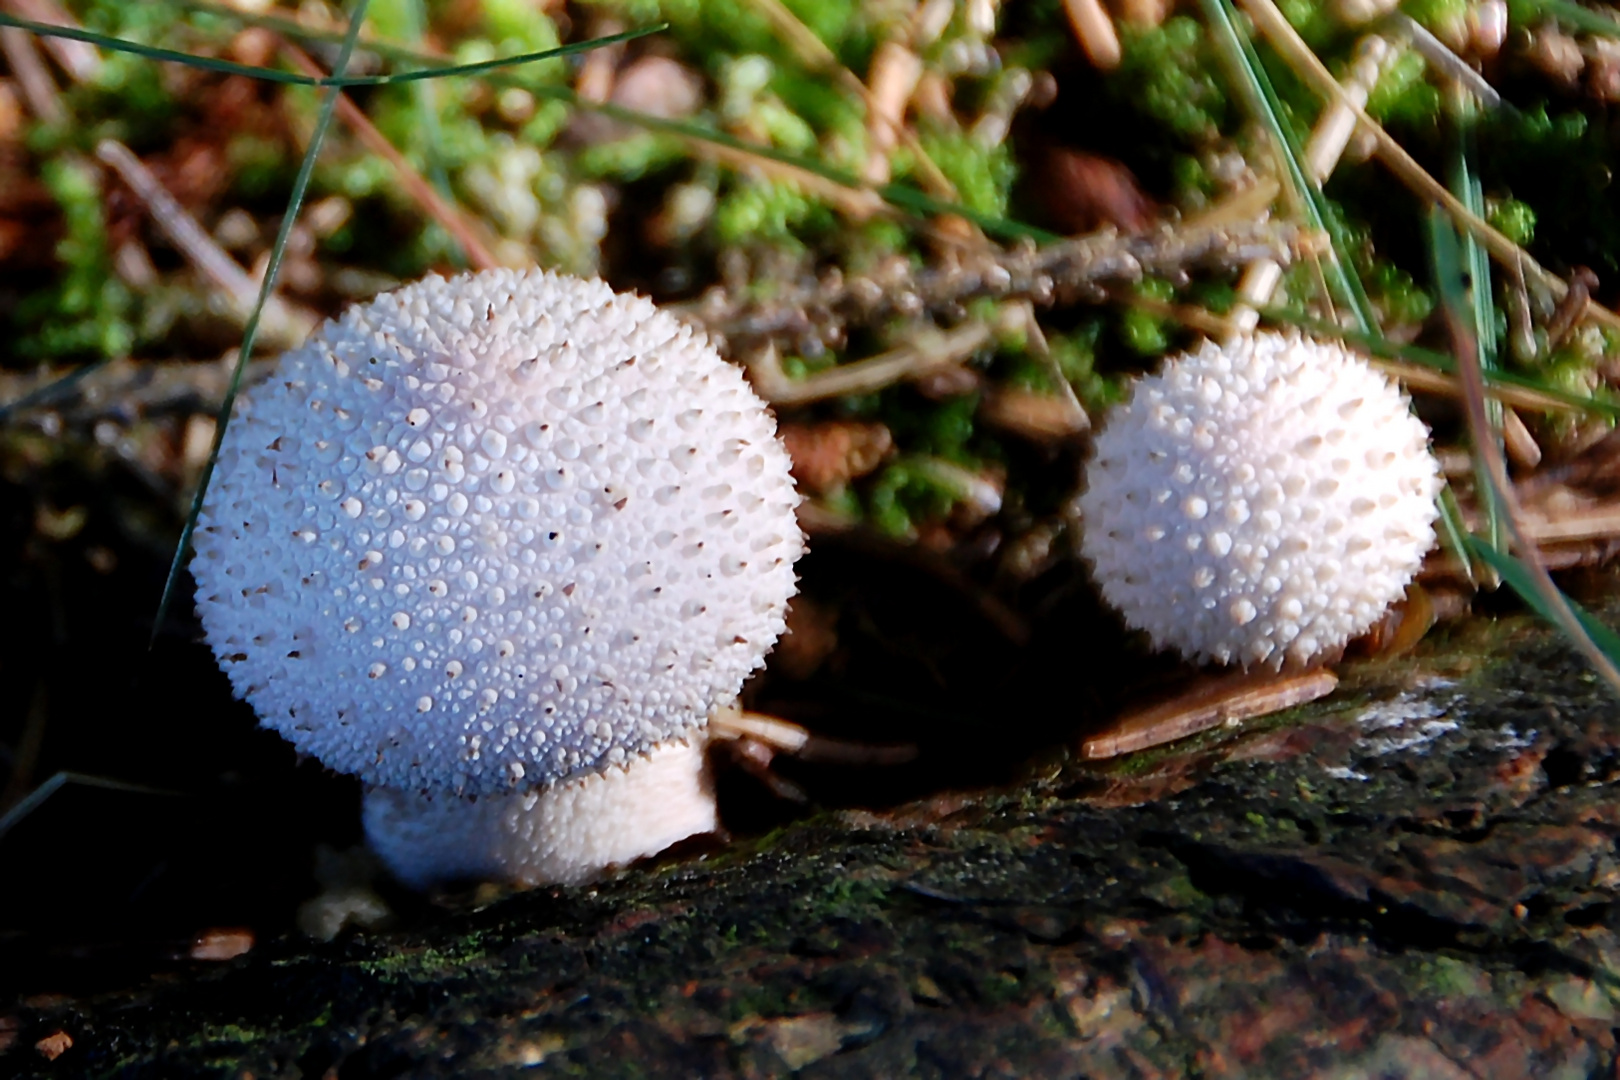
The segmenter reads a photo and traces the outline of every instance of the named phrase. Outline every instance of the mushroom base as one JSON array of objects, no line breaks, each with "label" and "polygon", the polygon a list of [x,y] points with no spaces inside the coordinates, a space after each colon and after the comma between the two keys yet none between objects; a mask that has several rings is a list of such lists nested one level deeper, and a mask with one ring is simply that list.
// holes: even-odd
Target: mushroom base
[{"label": "mushroom base", "polygon": [[689,741],[666,742],[624,767],[611,767],[606,773],[564,781],[538,791],[469,799],[372,788],[365,796],[363,818],[368,843],[401,882],[419,889],[454,880],[498,880],[522,885],[575,884],[593,879],[611,866],[656,853],[689,836],[716,830],[718,826],[713,789],[701,734]]}]

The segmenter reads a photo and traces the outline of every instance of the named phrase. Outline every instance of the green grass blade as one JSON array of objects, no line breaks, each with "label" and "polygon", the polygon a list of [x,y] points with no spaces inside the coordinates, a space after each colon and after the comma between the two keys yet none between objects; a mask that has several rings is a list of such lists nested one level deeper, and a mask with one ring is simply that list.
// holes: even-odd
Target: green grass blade
[{"label": "green grass blade", "polygon": [[245,64],[148,45],[87,30],[21,19],[0,11],[0,27],[15,27],[41,36],[65,38],[90,43],[109,50],[125,52],[156,61],[172,62],[218,73],[240,75],[273,83],[323,88],[342,88],[391,85],[456,76],[478,75],[548,59],[571,55],[661,32],[668,24],[661,24],[546,50],[460,65],[429,67],[411,71],[369,76],[328,76],[317,78],[273,68]]},{"label": "green grass blade", "polygon": [[11,402],[0,405],[0,425],[6,424],[13,417],[31,409],[47,404],[74,386],[81,380],[112,362],[113,357],[105,357],[74,369]]},{"label": "green grass blade", "polygon": [[1252,112],[1271,137],[1292,189],[1297,193],[1309,227],[1327,232],[1333,253],[1326,263],[1326,273],[1334,298],[1348,307],[1361,334],[1380,335],[1366,292],[1349,258],[1348,239],[1336,212],[1322,194],[1320,187],[1303,167],[1304,153],[1282,113],[1281,102],[1249,38],[1239,30],[1230,0],[1200,0],[1211,32]]},{"label": "green grass blade", "polygon": [[57,772],[29,792],[29,793],[0,815],[0,838],[35,811],[57,792],[69,784],[139,794],[177,797],[182,793],[101,777],[71,772]]},{"label": "green grass blade", "polygon": [[[172,559],[154,621],[149,646],[153,646],[168,613],[203,504],[247,364],[251,355],[263,311],[278,282],[282,257],[291,232],[297,220],[321,146],[334,118],[341,88],[334,85],[325,90],[309,146],[302,161],[265,270],[256,303],[248,319],[232,376],[217,416],[214,439]],[[369,0],[357,0],[348,31],[333,67],[334,72],[341,73],[352,55]]]},{"label": "green grass blade", "polygon": [[[1519,559],[1504,554],[1479,537],[1470,538],[1470,546],[1481,559],[1515,588],[1527,603],[1554,623],[1587,659],[1616,694],[1620,696],[1620,653],[1599,643],[1572,604],[1553,581],[1539,557],[1539,551],[1519,525],[1517,499],[1508,476],[1505,459],[1486,420],[1483,375],[1470,325],[1472,313],[1463,285],[1463,262],[1455,229],[1443,208],[1432,204],[1429,217],[1430,249],[1434,259],[1434,271],[1458,362],[1458,373],[1463,385],[1463,401],[1474,448],[1474,458],[1481,477],[1480,498],[1497,500]],[[1500,569],[1511,562],[1517,571],[1511,578]]]},{"label": "green grass blade", "polygon": [[[1467,274],[1466,296],[1481,372],[1487,376],[1499,367],[1495,342],[1495,316],[1491,271],[1488,255],[1472,234],[1465,232],[1462,237],[1462,255]],[[1459,94],[1452,111],[1455,130],[1451,182],[1451,190],[1473,214],[1484,216],[1482,185],[1471,166],[1473,104],[1471,99]],[[1488,497],[1484,502],[1486,540],[1495,550],[1506,550],[1506,531],[1498,500]],[[1502,445],[1503,406],[1499,401],[1488,399],[1484,402],[1486,418],[1498,448]],[[1460,303],[1462,298],[1452,295],[1447,302],[1453,305]],[[1443,289],[1461,282],[1442,282]]]},{"label": "green grass blade", "polygon": [[[1558,613],[1543,602],[1535,585],[1532,572],[1519,559],[1492,547],[1478,536],[1470,538],[1470,548],[1479,559],[1487,563],[1544,619],[1556,626],[1562,625]],[[1565,595],[1564,601],[1585,632],[1613,663],[1620,665],[1620,634],[1604,624],[1578,603]]]},{"label": "green grass blade", "polygon": [[1441,491],[1438,501],[1441,543],[1456,559],[1470,585],[1477,586],[1478,582],[1475,567],[1476,560],[1472,552],[1473,538],[1467,527],[1453,490],[1448,481]]}]

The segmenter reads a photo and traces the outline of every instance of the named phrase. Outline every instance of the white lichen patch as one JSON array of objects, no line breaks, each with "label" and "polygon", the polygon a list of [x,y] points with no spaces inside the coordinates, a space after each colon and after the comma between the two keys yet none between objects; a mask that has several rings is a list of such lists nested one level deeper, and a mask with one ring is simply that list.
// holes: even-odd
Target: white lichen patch
[{"label": "white lichen patch", "polygon": [[1289,335],[1261,334],[1170,360],[1160,375],[1144,379],[1099,435],[1082,499],[1083,549],[1105,598],[1160,648],[1173,648],[1194,660],[1266,664],[1307,663],[1364,632],[1400,597],[1431,544],[1440,479],[1424,428],[1397,387],[1346,348]]},{"label": "white lichen patch", "polygon": [[796,496],[772,417],[740,375],[704,338],[642,298],[616,294],[605,284],[536,271],[501,270],[449,279],[432,277],[351,309],[280,360],[271,377],[244,396],[226,436],[195,539],[199,613],[216,657],[264,723],[331,767],[401,791],[479,794],[519,791],[624,765],[662,743],[690,735],[735,694],[781,632],[803,538],[795,521]]},{"label": "white lichen patch", "polygon": [[[1403,692],[1392,699],[1367,707],[1353,718],[1361,733],[1351,750],[1358,763],[1364,765],[1375,759],[1402,752],[1427,753],[1430,745],[1443,736],[1459,730],[1461,725],[1457,715],[1468,699],[1462,695],[1431,696],[1452,684],[1437,679],[1433,684],[1420,690]],[[1353,766],[1329,766],[1323,771],[1335,779],[1365,781],[1370,779],[1369,774]]]}]

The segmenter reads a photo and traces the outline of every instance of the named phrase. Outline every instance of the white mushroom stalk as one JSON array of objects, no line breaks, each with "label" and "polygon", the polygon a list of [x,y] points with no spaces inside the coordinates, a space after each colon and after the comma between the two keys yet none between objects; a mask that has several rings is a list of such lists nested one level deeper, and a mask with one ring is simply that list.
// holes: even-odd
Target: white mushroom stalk
[{"label": "white mushroom stalk", "polygon": [[[280,360],[271,378],[245,395],[228,430],[199,526],[193,566],[203,627],[237,694],[302,751],[375,787],[365,816],[374,841],[400,877],[418,884],[471,873],[524,881],[573,880],[714,825],[700,754],[708,715],[730,702],[780,634],[801,543],[788,460],[765,406],[704,338],[645,300],[551,272],[503,270],[416,283],[351,309]],[[640,775],[657,791],[678,768],[709,809],[676,813],[672,829],[657,802],[626,794]],[[611,828],[579,827],[579,814],[618,804]],[[518,855],[519,834],[538,837],[545,854]],[[405,844],[432,829],[461,843]],[[504,833],[481,848],[470,837],[482,828]]]},{"label": "white mushroom stalk", "polygon": [[1159,648],[1172,648],[1194,660],[1302,666],[1333,652],[1366,630],[1400,597],[1433,542],[1440,474],[1423,424],[1413,416],[1404,393],[1344,346],[1266,332],[1171,359],[1160,374],[1139,381],[1130,402],[1114,411],[1098,439],[1080,505],[1084,530],[1082,547],[1106,600]]}]

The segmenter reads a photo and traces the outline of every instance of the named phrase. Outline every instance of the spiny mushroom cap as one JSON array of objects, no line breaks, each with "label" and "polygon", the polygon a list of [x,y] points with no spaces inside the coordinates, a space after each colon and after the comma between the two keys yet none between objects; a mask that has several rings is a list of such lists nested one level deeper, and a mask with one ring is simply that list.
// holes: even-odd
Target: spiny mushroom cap
[{"label": "spiny mushroom cap", "polygon": [[1135,629],[1195,660],[1305,663],[1363,633],[1404,590],[1431,544],[1440,478],[1423,426],[1398,388],[1344,347],[1289,335],[1261,334],[1170,360],[1161,374],[1140,380],[1129,403],[1115,410],[1098,439],[1081,502],[1083,547],[1104,596]]},{"label": "spiny mushroom cap", "polygon": [[410,791],[485,793],[532,787],[614,766],[703,724],[711,710],[731,699],[780,634],[802,542],[788,460],[764,405],[708,342],[647,300],[551,272],[502,270],[418,282],[351,309],[280,360],[271,378],[245,395],[226,435],[197,533],[194,572],[203,627],[219,661],[264,722],[331,768]]},{"label": "spiny mushroom cap", "polygon": [[714,798],[701,739],[668,742],[618,768],[557,783],[544,789],[470,799],[375,788],[366,793],[363,814],[368,842],[398,880],[415,889],[457,880],[499,880],[521,885],[574,884],[593,879],[608,867],[656,853],[689,836],[718,828]]}]

